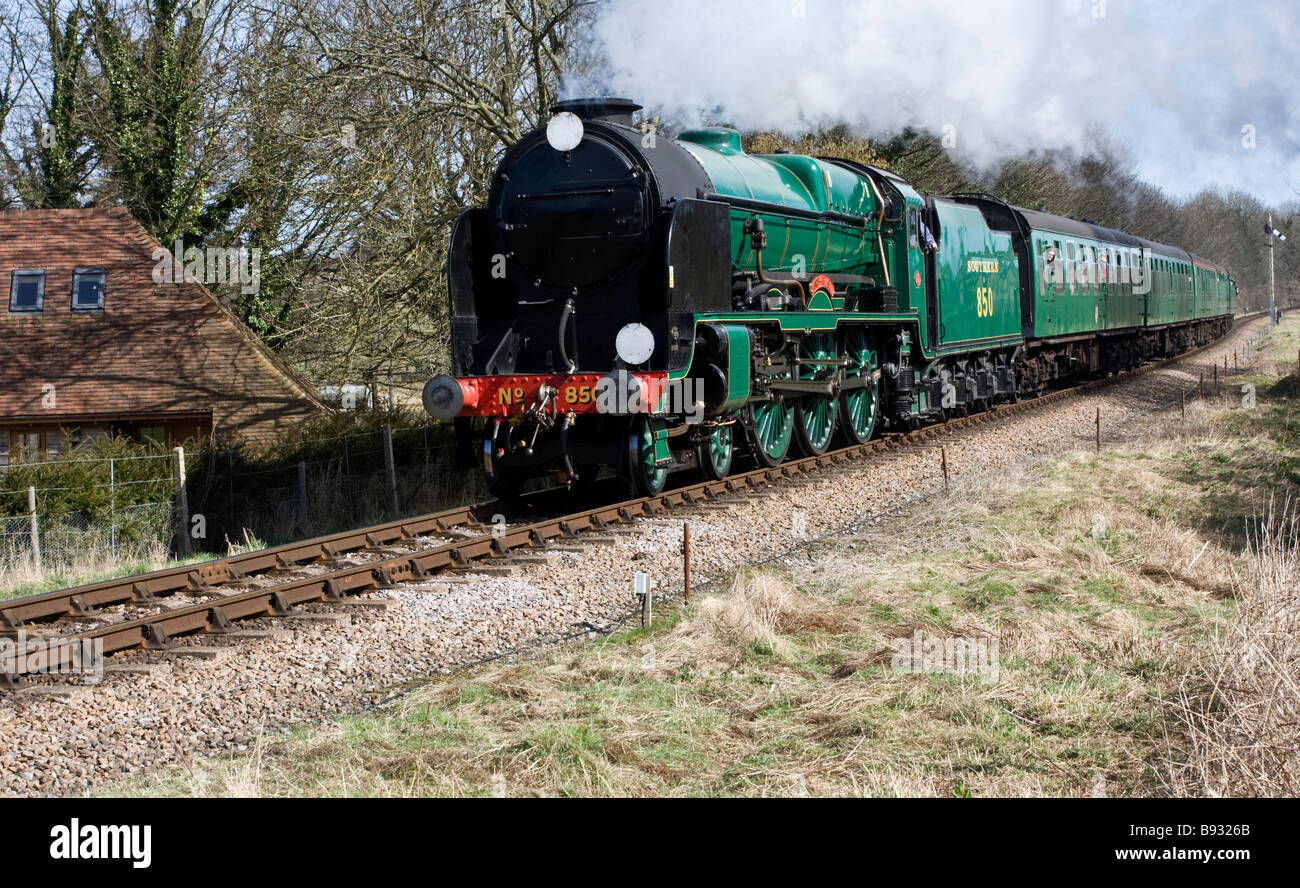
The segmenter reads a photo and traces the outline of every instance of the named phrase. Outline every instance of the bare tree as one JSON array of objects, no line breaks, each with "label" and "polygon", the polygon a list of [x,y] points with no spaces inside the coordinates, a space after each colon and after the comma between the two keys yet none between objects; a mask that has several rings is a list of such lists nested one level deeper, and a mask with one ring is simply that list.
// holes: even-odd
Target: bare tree
[{"label": "bare tree", "polygon": [[490,177],[503,149],[540,121],[556,97],[572,21],[588,4],[583,0],[483,0],[467,3],[448,0],[295,0],[258,10],[278,45],[264,45],[253,58],[242,86],[254,106],[242,185],[263,196],[250,205],[247,221],[256,239],[275,239],[283,290],[244,299],[241,308],[253,324],[282,344],[289,357],[323,381],[425,375],[446,361],[447,301],[443,274],[450,224],[463,209],[485,200]]},{"label": "bare tree", "polygon": [[23,40],[16,18],[0,20],[0,210],[13,205],[20,197],[18,189],[19,168],[12,155],[4,138],[11,119],[30,80],[30,75],[23,49]]}]

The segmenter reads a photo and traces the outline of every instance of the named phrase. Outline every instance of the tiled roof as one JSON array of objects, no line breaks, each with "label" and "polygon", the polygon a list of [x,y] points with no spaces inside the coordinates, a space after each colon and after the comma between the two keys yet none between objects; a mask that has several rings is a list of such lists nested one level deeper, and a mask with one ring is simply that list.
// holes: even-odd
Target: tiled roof
[{"label": "tiled roof", "polygon": [[[118,416],[211,410],[216,434],[233,433],[255,438],[270,437],[282,423],[295,421],[323,409],[314,391],[275,356],[202,285],[195,283],[155,283],[153,277],[162,247],[122,208],[0,211],[0,421],[57,421],[58,417]],[[42,268],[45,273],[44,305],[40,313],[9,312],[13,271]],[[71,306],[74,270],[89,267],[106,270],[103,311],[74,311]]]}]

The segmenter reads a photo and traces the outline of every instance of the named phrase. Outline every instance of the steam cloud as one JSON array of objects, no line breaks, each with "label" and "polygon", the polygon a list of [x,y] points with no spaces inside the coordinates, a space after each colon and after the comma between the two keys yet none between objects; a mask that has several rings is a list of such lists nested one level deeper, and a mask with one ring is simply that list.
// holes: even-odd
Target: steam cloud
[{"label": "steam cloud", "polygon": [[1300,185],[1300,5],[1254,0],[935,0],[605,0],[590,36],[599,72],[567,83],[568,95],[600,93],[629,96],[681,123],[725,122],[743,129],[771,129],[792,134],[846,123],[858,134],[881,136],[911,125],[955,138],[957,153],[982,167],[1033,149],[1082,149],[1096,127],[1131,148],[1140,175],[1179,198],[1209,187],[1242,188],[1271,203],[1296,199]]}]

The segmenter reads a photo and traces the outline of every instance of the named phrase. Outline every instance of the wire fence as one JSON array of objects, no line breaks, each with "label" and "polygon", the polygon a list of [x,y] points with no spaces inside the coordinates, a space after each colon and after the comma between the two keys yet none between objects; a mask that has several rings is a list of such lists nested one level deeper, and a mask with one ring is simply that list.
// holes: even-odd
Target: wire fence
[{"label": "wire fence", "polygon": [[34,580],[47,573],[103,569],[117,563],[164,559],[168,553],[173,524],[173,502],[136,504],[117,510],[104,522],[81,511],[52,517],[35,512],[26,516],[0,518],[0,576]]},{"label": "wire fence", "polygon": [[447,442],[446,429],[428,426],[384,428],[302,441],[275,458],[249,459],[241,449],[175,451],[142,455],[74,455],[42,463],[8,466],[0,474],[0,595],[19,586],[99,573],[180,556],[226,553],[233,546],[270,544],[447,508],[486,496],[480,473],[458,469],[455,446]]}]

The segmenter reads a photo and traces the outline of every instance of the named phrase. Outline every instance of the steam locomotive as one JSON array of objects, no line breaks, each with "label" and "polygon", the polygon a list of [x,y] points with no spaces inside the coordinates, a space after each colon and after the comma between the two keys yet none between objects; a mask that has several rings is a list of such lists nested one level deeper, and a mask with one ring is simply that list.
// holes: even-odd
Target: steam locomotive
[{"label": "steam locomotive", "polygon": [[582,484],[610,466],[638,496],[659,493],[672,473],[690,469],[719,480],[742,458],[773,467],[794,453],[819,455],[837,441],[864,443],[882,428],[908,428],[1042,392],[1062,379],[1119,371],[1214,340],[1230,328],[1237,288],[1225,269],[1183,250],[1083,221],[1017,208],[987,194],[929,195],[886,170],[846,160],[785,153],[747,155],[737,131],[719,127],[690,130],[670,139],[633,123],[640,106],[621,98],[562,101],[547,124],[508,149],[493,179],[487,206],[466,210],[454,224],[448,261],[453,375],[429,379],[422,400],[431,417],[455,421],[460,443],[481,465],[496,496],[515,496],[530,478],[547,475]]}]

